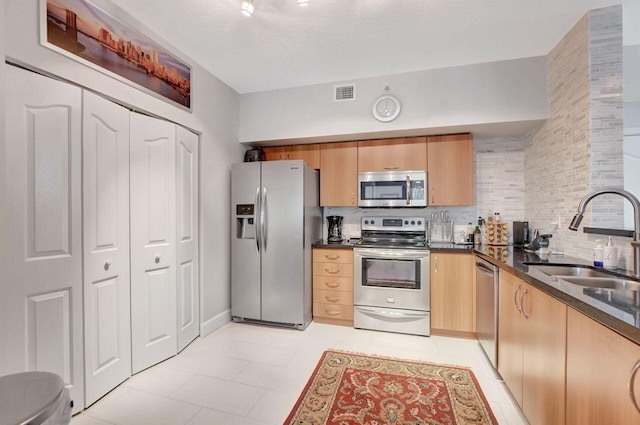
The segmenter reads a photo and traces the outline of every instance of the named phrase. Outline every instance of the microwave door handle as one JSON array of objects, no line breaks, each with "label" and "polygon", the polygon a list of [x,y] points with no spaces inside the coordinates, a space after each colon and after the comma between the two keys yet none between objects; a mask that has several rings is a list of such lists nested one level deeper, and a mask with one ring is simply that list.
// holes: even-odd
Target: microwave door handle
[{"label": "microwave door handle", "polygon": [[406,178],[407,191],[406,192],[406,204],[409,205],[410,205],[411,199],[410,197],[411,183],[410,175],[407,175]]}]

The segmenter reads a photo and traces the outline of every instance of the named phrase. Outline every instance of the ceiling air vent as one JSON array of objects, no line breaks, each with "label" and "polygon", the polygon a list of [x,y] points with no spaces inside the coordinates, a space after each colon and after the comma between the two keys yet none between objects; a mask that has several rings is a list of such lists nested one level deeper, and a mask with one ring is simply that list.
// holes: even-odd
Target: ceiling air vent
[{"label": "ceiling air vent", "polygon": [[333,102],[339,102],[352,101],[356,100],[356,83],[349,83],[351,84],[334,85],[334,95]]}]

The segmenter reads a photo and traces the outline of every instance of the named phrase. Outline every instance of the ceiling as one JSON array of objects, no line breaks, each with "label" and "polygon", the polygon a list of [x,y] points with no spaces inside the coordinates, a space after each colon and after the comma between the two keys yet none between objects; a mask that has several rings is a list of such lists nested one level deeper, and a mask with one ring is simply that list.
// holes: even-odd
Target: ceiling
[{"label": "ceiling", "polygon": [[255,12],[251,18],[240,14],[241,0],[111,0],[116,4],[238,92],[245,93],[438,68],[535,56],[546,55],[587,10],[622,2],[624,9],[624,45],[640,44],[640,2],[636,0],[396,0],[311,0],[308,7],[299,7],[296,0],[254,0]]}]

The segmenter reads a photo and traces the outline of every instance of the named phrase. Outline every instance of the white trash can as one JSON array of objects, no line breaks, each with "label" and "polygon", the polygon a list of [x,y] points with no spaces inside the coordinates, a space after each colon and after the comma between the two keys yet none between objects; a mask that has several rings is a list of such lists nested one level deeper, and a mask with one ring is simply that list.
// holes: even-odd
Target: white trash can
[{"label": "white trash can", "polygon": [[5,425],[69,425],[71,420],[72,404],[68,389],[65,388],[63,380],[57,375],[49,372],[24,372],[0,377],[0,424]]}]

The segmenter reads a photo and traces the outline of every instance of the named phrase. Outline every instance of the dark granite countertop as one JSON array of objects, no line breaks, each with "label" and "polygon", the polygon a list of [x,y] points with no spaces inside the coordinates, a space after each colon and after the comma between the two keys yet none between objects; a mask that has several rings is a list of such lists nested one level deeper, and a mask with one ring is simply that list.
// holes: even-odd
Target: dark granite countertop
[{"label": "dark granite countertop", "polygon": [[335,249],[352,249],[355,247],[355,243],[360,239],[354,239],[356,240],[344,241],[341,243],[329,243],[325,240],[321,240],[316,242],[312,244],[312,248]]},{"label": "dark granite countertop", "polygon": [[[632,291],[610,290],[584,287],[550,277],[543,273],[529,269],[529,265],[544,264],[567,265],[582,265],[591,266],[590,262],[572,257],[561,255],[539,255],[527,252],[520,248],[509,246],[484,246],[476,247],[469,245],[458,245],[451,243],[432,243],[428,249],[432,252],[461,252],[474,253],[510,273],[515,275],[536,288],[593,319],[630,340],[640,345],[640,306],[635,306],[629,297],[633,295]],[[357,238],[340,244],[329,244],[325,241],[319,241],[311,245],[316,248],[352,249],[356,246]],[[617,270],[616,275],[627,278],[632,277],[623,270]]]},{"label": "dark granite countertop", "polygon": [[[628,298],[631,291],[609,290],[584,287],[550,277],[543,273],[534,270],[530,270],[529,265],[545,264],[566,265],[584,265],[591,266],[590,262],[572,257],[560,255],[539,255],[527,252],[520,248],[504,247],[500,250],[496,250],[497,247],[483,246],[473,250],[477,255],[496,265],[503,270],[515,275],[536,288],[591,318],[630,340],[640,345],[640,307],[631,305],[633,300]],[[617,270],[616,274],[622,277],[631,277],[624,270]]]}]

